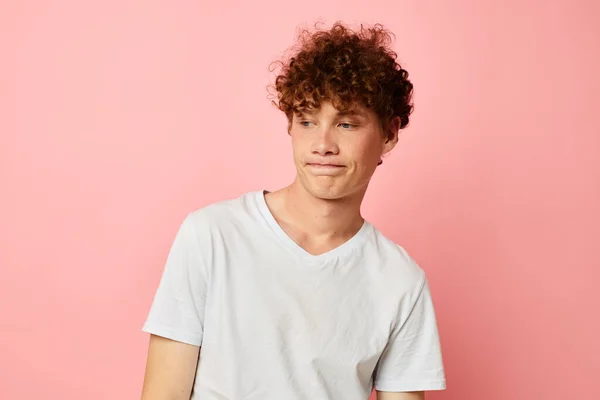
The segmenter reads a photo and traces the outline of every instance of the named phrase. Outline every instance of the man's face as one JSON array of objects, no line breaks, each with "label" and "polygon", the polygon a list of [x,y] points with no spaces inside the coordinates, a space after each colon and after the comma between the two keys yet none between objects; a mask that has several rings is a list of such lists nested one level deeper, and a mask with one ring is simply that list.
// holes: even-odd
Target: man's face
[{"label": "man's face", "polygon": [[294,158],[299,181],[308,192],[317,197],[325,199],[340,199],[365,190],[373,174],[382,155],[390,151],[396,143],[396,135],[388,139],[382,132],[377,116],[373,111],[361,106],[357,107],[351,113],[341,113],[329,102],[322,102],[319,109],[302,111],[302,115],[294,114],[290,128]]}]

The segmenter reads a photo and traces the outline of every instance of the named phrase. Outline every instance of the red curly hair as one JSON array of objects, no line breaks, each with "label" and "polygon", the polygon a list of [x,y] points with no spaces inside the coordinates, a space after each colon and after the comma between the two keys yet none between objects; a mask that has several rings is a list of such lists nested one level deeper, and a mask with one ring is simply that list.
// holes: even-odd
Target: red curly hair
[{"label": "red curly hair", "polygon": [[321,101],[330,100],[334,107],[340,111],[346,111],[359,104],[374,111],[382,128],[395,116],[400,117],[400,130],[409,124],[409,115],[413,112],[412,97],[413,84],[408,80],[408,73],[396,62],[397,54],[390,49],[393,34],[380,24],[369,27],[362,27],[356,32],[346,27],[341,22],[337,22],[328,30],[321,30],[317,28],[315,32],[305,29],[300,32],[296,46],[290,49],[292,53],[288,61],[279,61],[281,68],[275,80],[274,88],[278,99],[272,103],[285,113],[290,124],[294,113],[298,113],[305,108],[319,108]]}]

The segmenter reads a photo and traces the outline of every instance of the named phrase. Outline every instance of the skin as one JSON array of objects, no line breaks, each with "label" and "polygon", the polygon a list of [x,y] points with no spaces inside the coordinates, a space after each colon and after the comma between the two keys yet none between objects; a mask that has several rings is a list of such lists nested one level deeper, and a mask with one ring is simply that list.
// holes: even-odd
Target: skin
[{"label": "skin", "polygon": [[141,398],[143,400],[189,400],[190,398],[197,365],[200,347],[194,346],[151,334],[149,346],[145,374]]},{"label": "skin", "polygon": [[425,393],[422,391],[418,392],[377,392],[377,400],[425,400]]},{"label": "skin", "polygon": [[[289,129],[297,175],[291,185],[266,195],[266,202],[275,218],[287,234],[308,252],[312,254],[322,254],[342,244],[358,231],[364,221],[360,213],[360,207],[370,180],[382,157],[393,149],[397,142],[400,120],[396,116],[382,129],[376,114],[360,105],[353,114],[340,113],[330,102],[324,101],[318,110],[306,110],[300,115],[293,115]],[[142,395],[142,400],[189,400],[201,348],[151,335]],[[424,392],[377,392],[377,400],[424,400]]]},{"label": "skin", "polygon": [[324,253],[340,245],[353,236],[363,224],[360,208],[370,180],[382,157],[393,149],[397,142],[400,120],[397,116],[383,130],[375,113],[359,105],[354,114],[340,113],[330,102],[324,101],[318,110],[306,110],[300,115],[294,115],[290,124],[289,133],[292,141],[293,157],[297,172],[296,178],[290,186],[266,195],[266,201],[274,217],[290,237],[311,254]]}]

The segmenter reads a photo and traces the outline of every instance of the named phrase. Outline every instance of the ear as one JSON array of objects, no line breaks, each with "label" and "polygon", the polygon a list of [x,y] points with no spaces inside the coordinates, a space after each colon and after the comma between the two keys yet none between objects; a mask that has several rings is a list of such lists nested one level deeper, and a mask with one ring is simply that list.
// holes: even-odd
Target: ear
[{"label": "ear", "polygon": [[386,138],[384,143],[383,154],[389,153],[395,146],[398,141],[398,136],[401,122],[400,117],[396,116],[391,119],[387,125],[385,132],[385,138]]}]

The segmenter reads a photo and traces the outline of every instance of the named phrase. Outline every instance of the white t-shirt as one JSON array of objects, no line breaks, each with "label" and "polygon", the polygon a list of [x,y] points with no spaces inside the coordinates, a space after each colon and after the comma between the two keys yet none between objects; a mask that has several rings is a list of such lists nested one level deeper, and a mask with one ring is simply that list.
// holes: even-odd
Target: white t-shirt
[{"label": "white t-shirt", "polygon": [[143,331],[201,347],[192,399],[209,400],[367,400],[374,386],[376,390],[396,392],[446,389],[445,377],[433,303],[425,273],[401,247],[391,241],[366,221],[358,233],[342,245],[322,255],[311,255],[291,239],[277,223],[266,204],[263,190],[244,194],[236,199],[218,202],[189,213],[183,221],[170,249],[163,274]]}]

